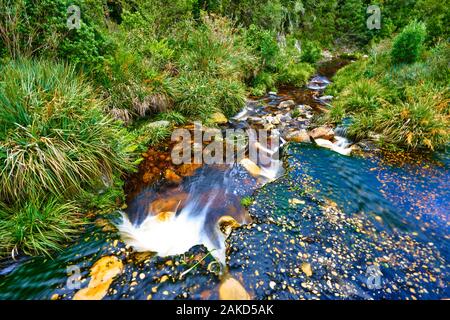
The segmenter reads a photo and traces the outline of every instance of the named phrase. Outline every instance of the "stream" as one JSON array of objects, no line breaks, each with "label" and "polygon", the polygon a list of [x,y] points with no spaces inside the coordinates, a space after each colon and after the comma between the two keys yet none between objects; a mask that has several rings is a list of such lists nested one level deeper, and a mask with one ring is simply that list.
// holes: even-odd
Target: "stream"
[{"label": "stream", "polygon": [[[304,140],[304,133],[310,130],[316,116],[327,109],[333,97],[323,97],[323,92],[336,70],[348,62],[336,60],[322,66],[305,89],[283,88],[262,98],[250,99],[244,109],[220,129],[264,129],[281,132],[280,147],[272,142],[264,149],[270,161],[265,164],[243,160],[236,164],[193,164],[173,165],[171,155],[174,143],[148,150],[137,174],[130,177],[125,187],[128,205],[126,210],[97,218],[77,241],[51,259],[47,257],[22,258],[0,262],[0,299],[309,299],[435,299],[450,298],[448,260],[450,256],[449,248],[450,176],[448,151],[419,156],[357,147],[336,129],[332,142],[321,137],[310,142]],[[251,199],[249,206],[244,206],[241,199]]]}]

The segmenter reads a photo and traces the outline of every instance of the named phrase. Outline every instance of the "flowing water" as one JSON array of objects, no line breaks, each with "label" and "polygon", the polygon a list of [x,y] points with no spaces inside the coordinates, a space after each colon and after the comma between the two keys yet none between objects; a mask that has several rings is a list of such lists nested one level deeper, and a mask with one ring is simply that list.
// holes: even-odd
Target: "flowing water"
[{"label": "flowing water", "polygon": [[[281,153],[283,162],[273,161],[265,168],[261,163],[225,165],[188,166],[188,170],[171,167],[176,179],[161,179],[157,172],[166,170],[171,156],[161,151],[149,151],[139,173],[130,178],[126,189],[128,193],[128,207],[125,211],[98,218],[79,240],[51,259],[44,257],[3,261],[0,270],[0,299],[62,299],[103,297],[107,299],[214,299],[222,297],[221,284],[229,277],[236,279],[252,299],[380,299],[420,299],[449,298],[448,282],[450,189],[449,152],[442,152],[428,157],[376,152],[348,157],[309,143],[288,143],[279,149],[268,146],[265,150],[270,158]],[[284,88],[278,93],[253,101],[224,128],[259,128],[269,125],[264,121],[268,117],[284,120],[299,105],[310,105],[312,111],[302,106],[306,118],[290,119],[284,129],[308,127],[313,119],[308,116],[327,109],[327,102],[319,99],[336,66],[342,61],[323,66],[305,89]],[[351,143],[345,136],[345,127],[336,129],[336,148],[346,149]],[[99,275],[111,274],[112,264],[116,270],[105,288],[94,283]],[[253,196],[253,204],[247,209],[241,203],[241,198]],[[280,111],[280,104],[293,99],[295,104]]]}]

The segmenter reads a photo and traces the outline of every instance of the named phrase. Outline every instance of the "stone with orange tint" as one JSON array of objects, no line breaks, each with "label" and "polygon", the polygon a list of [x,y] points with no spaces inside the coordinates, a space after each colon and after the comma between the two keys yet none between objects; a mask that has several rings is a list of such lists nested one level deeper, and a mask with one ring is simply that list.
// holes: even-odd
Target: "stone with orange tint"
[{"label": "stone with orange tint", "polygon": [[90,273],[91,279],[88,285],[88,287],[80,290],[74,295],[73,300],[101,300],[106,295],[109,288],[115,277],[119,275],[123,272],[124,267],[122,261],[114,256],[106,256],[98,260],[92,267]]},{"label": "stone with orange tint", "polygon": [[167,168],[164,175],[167,180],[174,183],[178,184],[182,182],[182,178],[176,174],[173,170]]},{"label": "stone with orange tint", "polygon": [[178,193],[170,196],[157,199],[150,204],[149,209],[149,214],[154,214],[152,215],[158,214],[162,212],[166,212],[171,211],[175,212],[178,208],[182,208],[187,198],[187,193],[181,192],[183,193]]},{"label": "stone with orange tint", "polygon": [[249,300],[251,299],[249,294],[239,281],[234,278],[230,277],[227,277],[221,284],[219,288],[219,294],[220,300]]}]

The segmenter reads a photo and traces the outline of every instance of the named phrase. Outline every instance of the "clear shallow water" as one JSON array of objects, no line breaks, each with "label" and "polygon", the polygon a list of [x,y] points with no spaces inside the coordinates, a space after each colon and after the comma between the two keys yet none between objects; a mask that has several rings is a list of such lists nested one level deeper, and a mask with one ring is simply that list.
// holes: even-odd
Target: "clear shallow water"
[{"label": "clear shallow water", "polygon": [[449,219],[450,207],[450,175],[448,163],[417,158],[401,160],[402,155],[389,155],[397,159],[399,163],[395,163],[383,157],[373,156],[368,158],[350,157],[342,157],[321,149],[311,152],[306,149],[295,149],[293,156],[301,165],[293,174],[300,176],[310,176],[317,180],[320,185],[321,196],[327,197],[338,203],[347,214],[357,214],[362,212],[368,215],[379,215],[384,222],[382,226],[387,230],[393,230],[398,229],[411,232],[417,232],[419,237],[424,241],[435,241],[449,258],[448,251],[450,231]]},{"label": "clear shallow water", "polygon": [[[267,185],[257,192],[250,213],[254,221],[251,225],[235,230],[228,240],[227,259],[230,274],[241,281],[253,298],[299,299],[356,299],[386,298],[391,299],[429,299],[449,297],[448,281],[449,237],[449,162],[434,162],[426,161],[401,165],[389,164],[379,158],[346,157],[311,145],[292,144],[284,150],[287,173],[280,179]],[[125,263],[124,271],[112,284],[105,299],[146,299],[150,293],[154,299],[216,299],[220,278],[211,267],[213,260],[204,247],[196,247],[185,255],[166,257],[146,257],[144,261],[124,246],[116,232],[106,230],[99,222],[76,244],[72,245],[53,259],[35,258],[4,269],[0,278],[0,299],[48,299],[58,293],[58,298],[70,299],[76,291],[67,288],[67,265],[80,266],[82,278],[87,279],[81,286],[87,286],[90,266],[103,256],[115,255]],[[382,273],[380,290],[367,289],[367,267],[373,264],[378,265]],[[305,262],[312,267],[312,274],[309,278],[300,269]],[[171,281],[160,282],[164,276],[169,276]],[[205,187],[197,192],[204,193],[209,190]],[[448,155],[440,154],[440,158],[448,159]],[[189,271],[200,260],[200,265]],[[301,201],[292,205],[292,199]],[[158,286],[156,293],[150,290]],[[145,279],[138,277],[143,272]]]},{"label": "clear shallow water", "polygon": [[[238,230],[229,241],[229,258],[230,272],[237,276],[242,275],[245,284],[258,298],[293,299],[432,299],[448,297],[449,219],[449,167],[442,163],[431,163],[427,161],[400,165],[388,164],[379,158],[344,157],[327,150],[304,144],[293,144],[286,150],[288,173],[284,177],[260,190],[256,196],[256,204],[249,210],[257,223],[249,229]],[[379,288],[369,288],[372,272],[373,268],[379,269]],[[306,263],[312,268],[312,276],[306,276],[300,267]],[[298,199],[297,204],[292,205],[292,199]]]}]

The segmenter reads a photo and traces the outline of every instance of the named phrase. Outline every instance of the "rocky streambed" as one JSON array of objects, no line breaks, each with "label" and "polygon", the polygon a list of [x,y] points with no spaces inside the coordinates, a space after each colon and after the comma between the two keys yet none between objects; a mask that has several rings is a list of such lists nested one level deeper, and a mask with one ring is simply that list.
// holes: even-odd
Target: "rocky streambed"
[{"label": "rocky streambed", "polygon": [[41,257],[6,263],[0,271],[0,299],[429,299],[449,297],[448,281],[449,235],[449,153],[437,154],[433,157],[419,157],[402,154],[364,152],[364,144],[356,144],[346,139],[341,129],[314,125],[315,116],[329,107],[333,97],[322,96],[336,63],[326,67],[303,89],[285,88],[260,99],[252,99],[243,111],[222,125],[222,128],[258,128],[280,132],[284,145],[281,151],[283,167],[272,176],[262,174],[264,168],[257,163],[246,162],[235,165],[173,165],[171,155],[172,144],[146,152],[138,174],[127,182],[128,206],[125,217],[134,229],[122,230],[124,215],[119,212],[98,218],[79,240],[53,259]]}]

